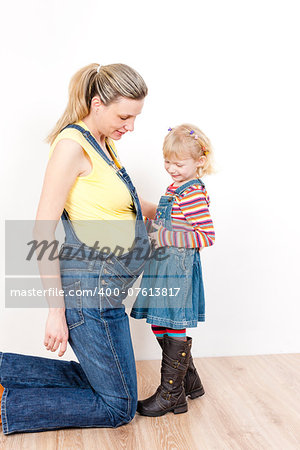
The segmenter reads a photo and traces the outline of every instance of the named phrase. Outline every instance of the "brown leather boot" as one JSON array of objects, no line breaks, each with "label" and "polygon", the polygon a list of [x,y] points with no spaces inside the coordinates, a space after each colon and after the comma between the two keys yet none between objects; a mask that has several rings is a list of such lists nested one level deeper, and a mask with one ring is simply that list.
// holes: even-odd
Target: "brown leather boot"
[{"label": "brown leather boot", "polygon": [[1,404],[2,396],[4,391],[4,387],[0,384],[0,424],[2,424],[1,415]]},{"label": "brown leather boot", "polygon": [[164,336],[163,341],[163,351],[161,371],[161,383],[156,392],[150,397],[144,400],[138,402],[137,411],[142,415],[154,417],[161,416],[171,411],[177,414],[187,412],[187,405],[185,392],[183,382],[188,367],[192,338],[187,338],[187,341],[183,341],[172,338],[168,336]]},{"label": "brown leather boot", "polygon": [[[190,354],[190,355],[188,367],[184,380],[184,384],[186,396],[190,396],[191,400],[201,396],[205,393],[201,380],[195,366],[194,367],[193,359],[191,353]],[[163,338],[157,338],[157,341],[163,350],[164,340]]]}]

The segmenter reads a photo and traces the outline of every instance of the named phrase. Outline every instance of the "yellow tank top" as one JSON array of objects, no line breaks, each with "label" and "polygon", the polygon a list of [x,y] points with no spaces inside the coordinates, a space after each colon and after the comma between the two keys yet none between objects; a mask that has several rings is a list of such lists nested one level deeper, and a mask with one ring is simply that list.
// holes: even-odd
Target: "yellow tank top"
[{"label": "yellow tank top", "polygon": [[[49,159],[57,143],[63,139],[71,139],[79,144],[89,156],[93,166],[89,175],[77,177],[68,195],[65,206],[77,236],[81,242],[93,247],[97,240],[99,248],[108,247],[113,251],[118,245],[126,251],[132,246],[135,235],[135,222],[136,216],[132,198],[127,187],[117,174],[115,168],[111,166],[102,158],[85,138],[80,131],[73,128],[67,128],[58,135],[51,146]],[[120,168],[121,166],[113,141],[109,139],[107,144],[116,165]],[[80,121],[76,123],[86,130],[89,130],[84,122]]]}]

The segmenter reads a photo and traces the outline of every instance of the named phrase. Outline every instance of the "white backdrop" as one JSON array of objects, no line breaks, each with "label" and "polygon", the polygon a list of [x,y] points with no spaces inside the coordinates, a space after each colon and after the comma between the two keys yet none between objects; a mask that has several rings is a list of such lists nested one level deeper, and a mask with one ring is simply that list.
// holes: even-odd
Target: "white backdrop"
[{"label": "white backdrop", "polygon": [[[149,3],[134,1],[101,2],[96,0],[53,0],[49,2],[19,0],[2,3],[1,48],[1,184],[2,202],[1,241],[4,248],[4,219],[34,219],[48,156],[48,147],[43,140],[66,106],[68,82],[73,73],[82,66],[94,62],[105,64],[120,62],[129,64],[140,72],[148,84],[149,92],[142,115],[137,119],[135,132],[125,137],[118,147],[121,158],[142,196],[156,203],[170,180],[164,172],[161,148],[168,127],[184,122],[196,123],[210,137],[215,149],[218,173],[204,180],[211,199],[211,211],[216,231],[216,245],[201,252],[205,280],[207,321],[189,332],[194,338],[193,352],[195,356],[205,356],[295,352],[299,351],[300,334],[299,329],[300,306],[298,281],[299,257],[299,115],[300,93],[298,1],[255,0],[246,3],[236,0],[220,1],[153,1]],[[44,350],[43,341],[46,309],[9,309],[4,306],[4,249],[1,263],[2,292],[0,326],[0,350],[55,357]],[[137,360],[158,358],[160,351],[145,321],[130,320]],[[74,357],[70,348],[64,358]]]}]

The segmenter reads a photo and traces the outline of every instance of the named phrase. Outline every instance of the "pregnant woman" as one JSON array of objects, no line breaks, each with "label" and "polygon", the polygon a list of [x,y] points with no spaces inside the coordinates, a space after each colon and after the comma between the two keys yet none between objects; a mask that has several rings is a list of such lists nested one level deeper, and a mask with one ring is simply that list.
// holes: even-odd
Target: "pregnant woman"
[{"label": "pregnant woman", "polygon": [[155,205],[144,201],[140,202],[129,176],[120,161],[112,140],[119,140],[127,131],[133,131],[136,117],[141,113],[148,88],[141,76],[129,66],[122,64],[105,65],[91,64],[78,71],[71,80],[67,108],[48,138],[51,145],[50,156],[38,209],[34,234],[37,241],[54,241],[57,222],[62,219],[66,237],[58,258],[48,258],[51,249],[46,250],[39,264],[44,288],[64,289],[62,296],[48,298],[49,312],[46,326],[44,344],[48,350],[63,355],[69,342],[80,363],[9,353],[0,353],[0,386],[2,427],[4,434],[50,430],[71,427],[116,427],[130,422],[136,413],[137,399],[136,370],[127,315],[122,301],[126,297],[128,289],[142,272],[149,247],[147,234],[141,214],[154,218]]}]

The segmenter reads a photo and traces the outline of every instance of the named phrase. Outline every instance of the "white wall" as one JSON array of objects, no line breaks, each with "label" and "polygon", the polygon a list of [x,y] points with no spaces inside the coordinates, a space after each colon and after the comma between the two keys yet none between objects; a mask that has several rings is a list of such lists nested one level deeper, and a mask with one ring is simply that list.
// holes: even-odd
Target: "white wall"
[{"label": "white wall", "polygon": [[[1,30],[1,190],[3,201],[1,210],[3,219],[34,219],[48,155],[48,147],[43,141],[66,105],[68,80],[79,67],[92,62],[103,63],[124,62],[139,70],[150,88],[142,116],[136,120],[136,131],[118,144],[119,152],[141,195],[157,203],[169,180],[163,169],[161,149],[163,138],[169,127],[188,120],[200,126],[213,142],[219,170],[218,174],[204,180],[211,198],[211,211],[216,231],[216,245],[202,252],[206,291],[207,321],[189,333],[194,337],[194,355],[202,356],[294,352],[299,351],[299,325],[300,309],[298,280],[299,262],[299,113],[300,95],[298,1],[262,1],[242,2],[237,0],[219,1],[110,2],[67,0],[44,2],[33,0],[25,2],[18,1],[2,4],[3,23]],[[1,350],[56,357],[47,353],[42,346],[46,309],[4,309],[4,250],[1,265],[2,292],[0,326]],[[143,321],[132,320],[131,325],[137,359],[159,358],[159,352],[148,326]],[[74,357],[70,349],[64,358]]]}]

